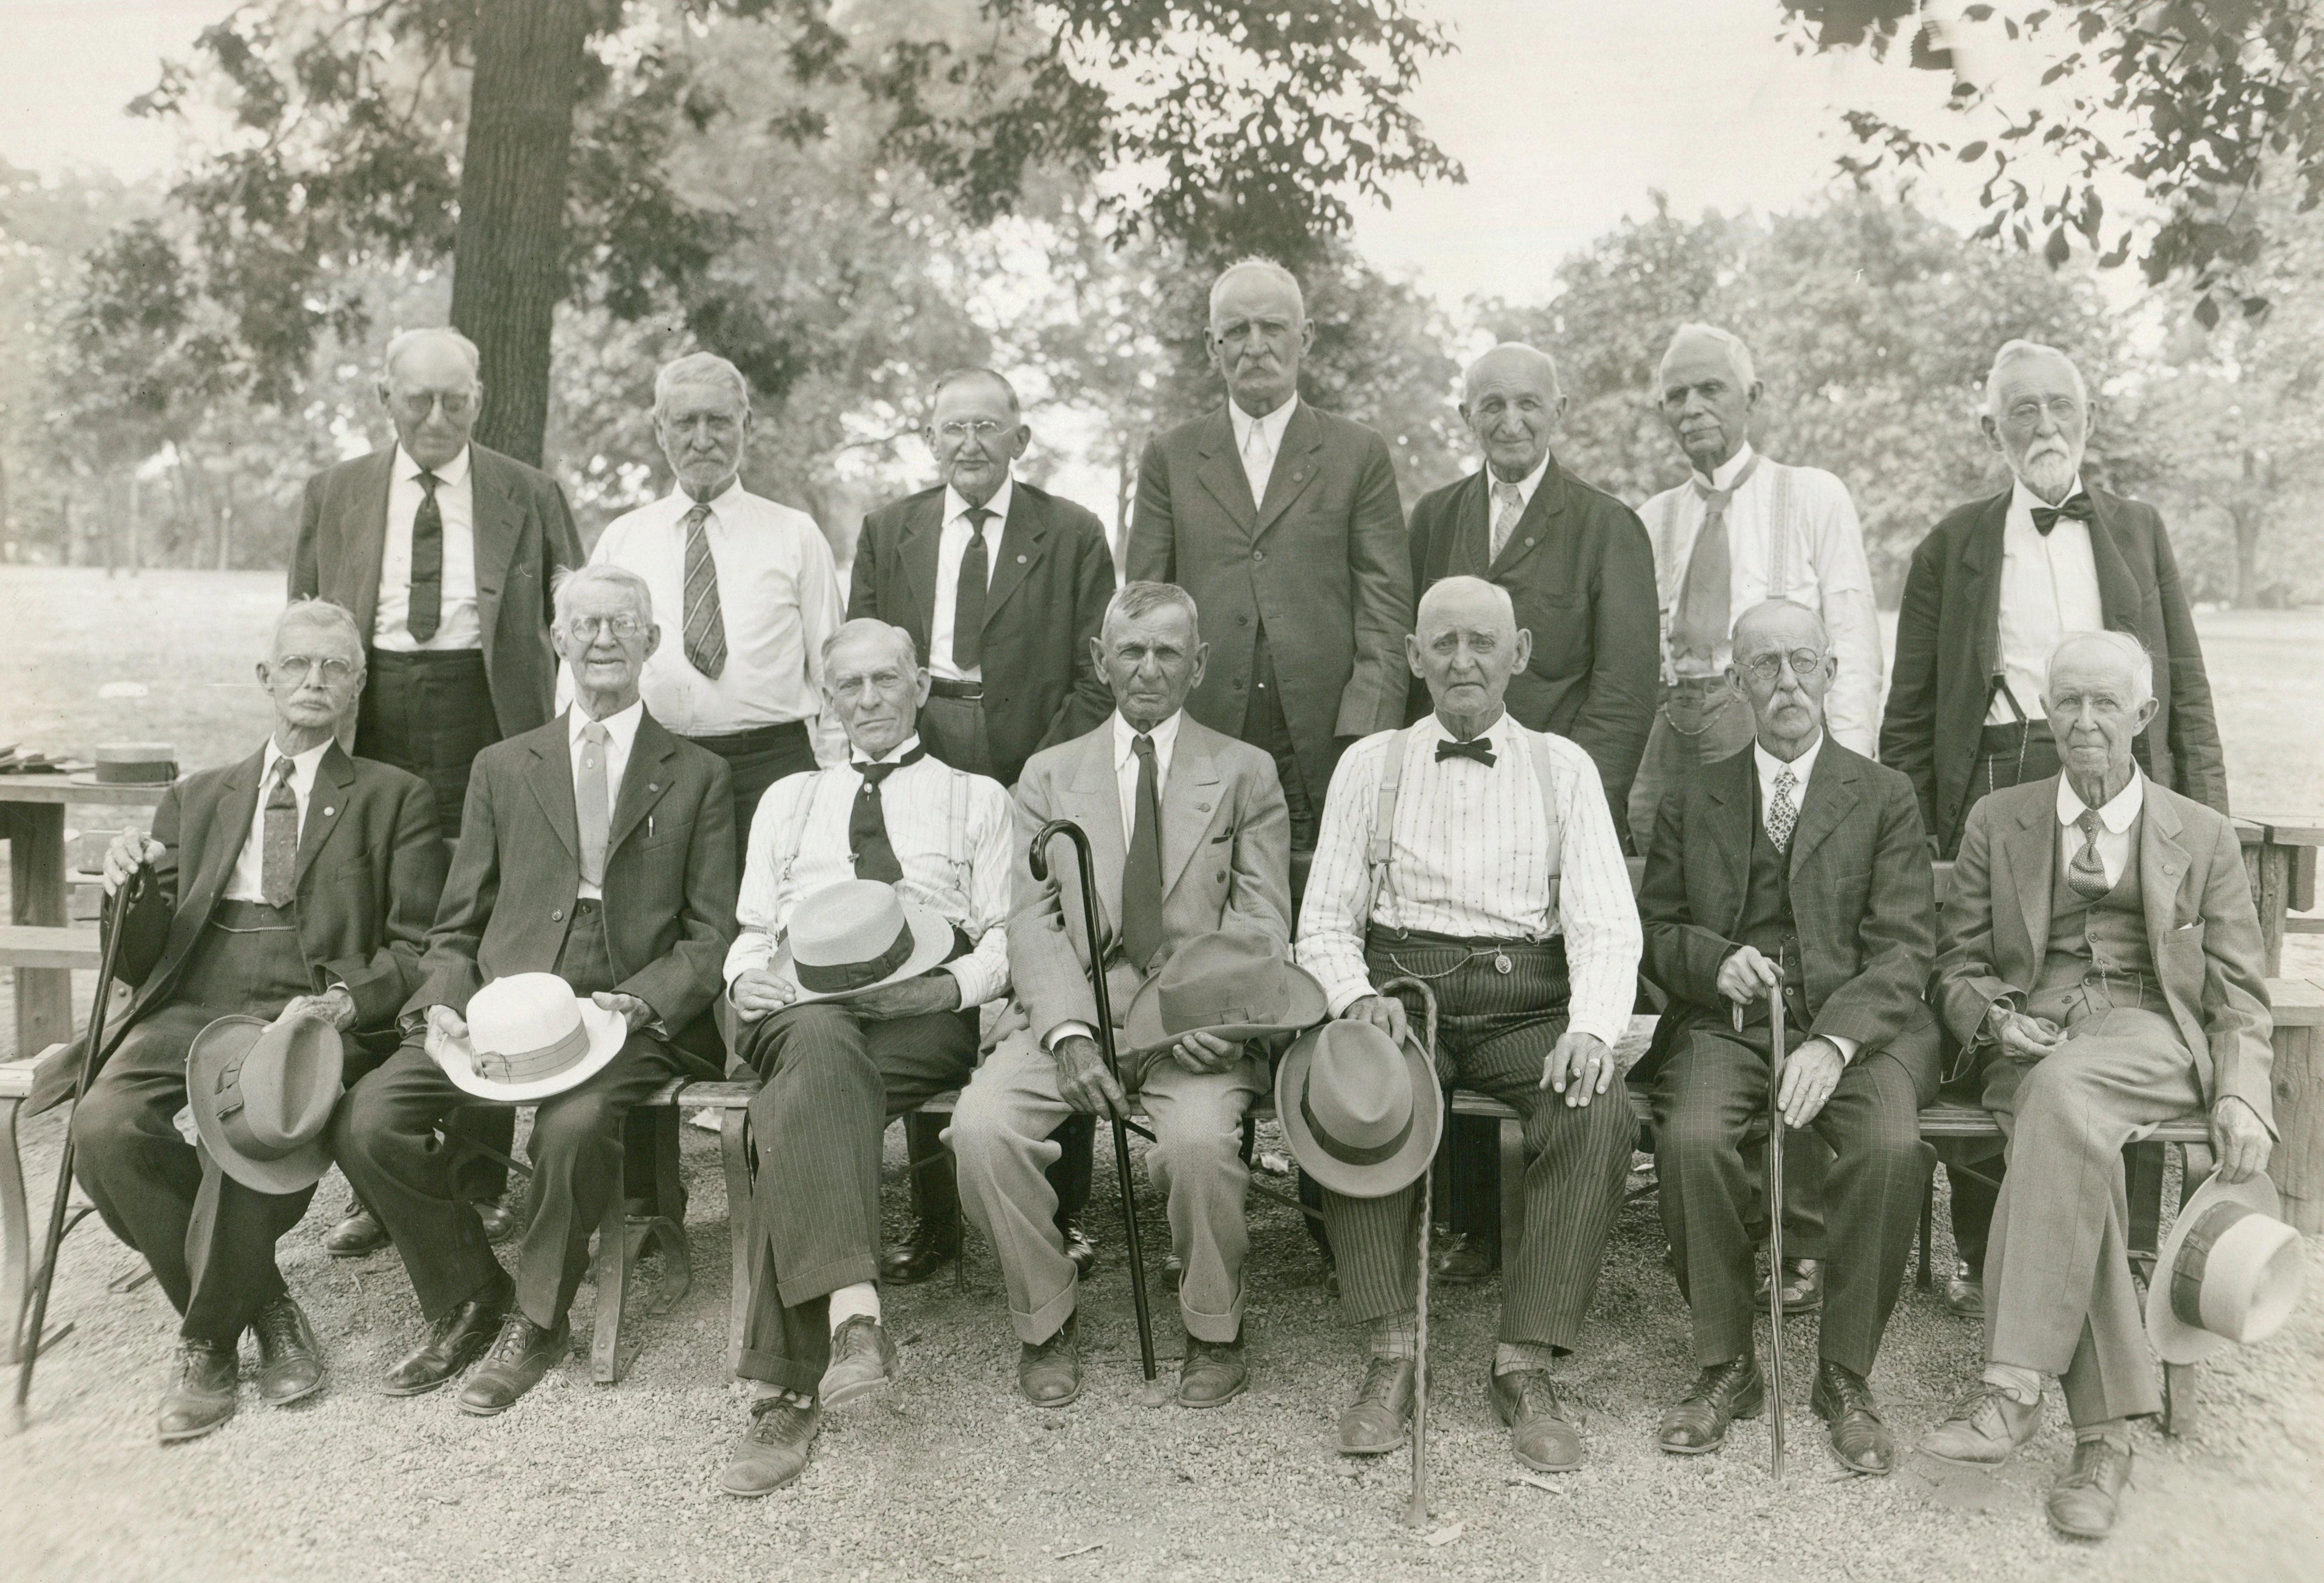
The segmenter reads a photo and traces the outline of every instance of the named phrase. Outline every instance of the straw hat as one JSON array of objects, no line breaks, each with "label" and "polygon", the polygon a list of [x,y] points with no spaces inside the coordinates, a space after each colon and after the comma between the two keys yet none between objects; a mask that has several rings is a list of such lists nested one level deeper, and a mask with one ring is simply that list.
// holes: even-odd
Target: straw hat
[{"label": "straw hat", "polygon": [[1231,1042],[1294,1032],[1314,1025],[1329,1016],[1328,999],[1321,985],[1308,973],[1283,958],[1267,937],[1249,931],[1221,931],[1189,937],[1136,993],[1123,1021],[1123,1037],[1130,1053],[1144,1053],[1172,1046],[1191,1033],[1203,1033]]},{"label": "straw hat", "polygon": [[2264,1339],[2282,1325],[2302,1293],[2306,1256],[2297,1231],[2282,1220],[2275,1185],[2264,1173],[2256,1173],[2240,1183],[2226,1183],[2215,1173],[2184,1203],[2159,1255],[2148,1293],[2146,1317],[2150,1340],[2160,1358],[2170,1364],[2194,1363],[2229,1342],[2249,1345]]},{"label": "straw hat", "polygon": [[576,993],[562,977],[547,971],[503,976],[475,991],[466,1008],[467,1035],[442,1041],[435,1058],[456,1086],[482,1099],[517,1103],[532,1102],[575,1088],[607,1065],[626,1042],[630,1029],[623,1016]]},{"label": "straw hat", "polygon": [[954,925],[934,908],[903,897],[887,882],[858,879],[838,882],[803,898],[793,913],[788,931],[769,965],[771,971],[790,976],[800,989],[792,1004],[844,999],[923,974],[948,959],[954,943]]}]

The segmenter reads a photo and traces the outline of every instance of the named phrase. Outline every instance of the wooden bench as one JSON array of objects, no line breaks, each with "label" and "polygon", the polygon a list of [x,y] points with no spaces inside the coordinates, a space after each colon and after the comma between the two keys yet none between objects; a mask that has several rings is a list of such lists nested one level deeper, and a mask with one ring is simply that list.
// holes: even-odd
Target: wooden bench
[{"label": "wooden bench", "polygon": [[0,924],[0,968],[42,970],[96,970],[101,966],[102,952],[98,930],[92,926],[59,926],[31,925]]}]

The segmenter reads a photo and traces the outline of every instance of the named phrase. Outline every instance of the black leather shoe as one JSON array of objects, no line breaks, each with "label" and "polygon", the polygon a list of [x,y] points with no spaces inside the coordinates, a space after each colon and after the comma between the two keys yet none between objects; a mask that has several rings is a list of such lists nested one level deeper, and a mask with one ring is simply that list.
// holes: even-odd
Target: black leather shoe
[{"label": "black leather shoe", "polygon": [[1414,1409],[1416,1367],[1415,1359],[1373,1356],[1369,1357],[1366,1375],[1357,1398],[1343,1410],[1337,1425],[1336,1450],[1342,1456],[1380,1455],[1395,1450],[1406,1440]]},{"label": "black leather shoe", "polygon": [[893,1382],[898,1367],[898,1350],[878,1319],[858,1313],[844,1320],[831,1337],[829,1363],[820,1380],[817,1395],[824,1406],[836,1407],[874,1393],[885,1391]]},{"label": "black leather shoe", "polygon": [[2091,1540],[2105,1538],[2118,1518],[2122,1492],[2129,1480],[2133,1461],[2133,1454],[2101,1439],[2078,1442],[2069,1471],[2055,1483],[2045,1500],[2046,1512],[2052,1527],[2064,1537]]},{"label": "black leather shoe", "polygon": [[483,1365],[457,1395],[457,1404],[464,1412],[481,1416],[495,1415],[506,1410],[538,1383],[548,1369],[571,1350],[569,1320],[561,1316],[554,1328],[545,1329],[530,1321],[520,1310],[511,1310],[503,1319],[499,1335]]},{"label": "black leather shoe", "polygon": [[1174,1254],[1166,1256],[1163,1267],[1163,1283],[1166,1293],[1175,1295],[1180,1291],[1183,1284],[1185,1265],[1183,1260]]},{"label": "black leather shoe", "polygon": [[1499,1418],[1512,1429],[1512,1453],[1522,1465],[1540,1472],[1564,1472],[1578,1468],[1583,1457],[1579,1431],[1581,1412],[1563,1400],[1554,1378],[1545,1371],[1527,1369],[1490,1375],[1489,1394]]},{"label": "black leather shoe", "polygon": [[909,1238],[903,1245],[884,1250],[880,1260],[880,1278],[884,1282],[903,1284],[919,1284],[932,1277],[943,1265],[959,1257],[962,1245],[961,1228],[956,1220],[947,1228],[924,1219],[917,1222]]},{"label": "black leather shoe", "polygon": [[1075,1267],[1077,1279],[1089,1280],[1097,1260],[1097,1248],[1085,1229],[1080,1215],[1062,1216],[1057,1223],[1064,1240],[1065,1255]]},{"label": "black leather shoe", "polygon": [[[1812,1258],[1788,1258],[1784,1260],[1784,1279],[1783,1295],[1783,1311],[1787,1317],[1821,1310],[1823,1299],[1823,1275],[1821,1260]],[[1768,1282],[1763,1281],[1757,1286],[1756,1300],[1758,1311],[1764,1312],[1769,1304],[1770,1295]]]},{"label": "black leather shoe", "polygon": [[382,1224],[367,1207],[357,1201],[351,1204],[347,1214],[325,1237],[325,1247],[335,1257],[356,1257],[364,1256],[389,1246],[390,1237]]},{"label": "black leather shoe", "polygon": [[239,1371],[237,1344],[186,1339],[181,1342],[176,1376],[161,1402],[157,1417],[158,1437],[163,1445],[190,1440],[210,1433],[234,1415],[236,1409]]},{"label": "black leather shoe", "polygon": [[1980,1268],[1965,1260],[1957,1262],[1956,1273],[1947,1284],[1943,1302],[1948,1310],[1958,1317],[1973,1320],[1983,1320],[1985,1308]]},{"label": "black leather shoe", "polygon": [[1472,1285],[1490,1280],[1496,1265],[1495,1251],[1483,1238],[1466,1233],[1454,1233],[1437,1240],[1432,1260],[1432,1279],[1447,1285]]},{"label": "black leather shoe", "polygon": [[1811,1397],[1812,1410],[1829,1423],[1831,1450],[1842,1467],[1853,1474],[1885,1477],[1894,1469],[1895,1447],[1867,1381],[1831,1359],[1821,1359]]},{"label": "black leather shoe", "polygon": [[804,1470],[819,1421],[819,1408],[812,1402],[803,1404],[781,1396],[770,1396],[752,1404],[752,1423],[738,1441],[720,1480],[724,1492],[742,1498],[758,1498],[791,1483]]},{"label": "black leather shoe", "polygon": [[326,1372],[310,1324],[297,1302],[286,1292],[260,1311],[254,1325],[260,1350],[260,1367],[256,1380],[261,1399],[272,1406],[283,1406],[312,1395],[325,1384]]},{"label": "black leather shoe", "polygon": [[427,1341],[395,1365],[387,1376],[383,1392],[391,1396],[409,1396],[431,1392],[471,1365],[490,1347],[512,1301],[513,1286],[505,1281],[484,1297],[459,1303],[435,1322]]},{"label": "black leather shoe", "polygon": [[1072,1402],[1081,1394],[1083,1383],[1076,1315],[1069,1315],[1061,1328],[1047,1339],[1038,1344],[1021,1344],[1018,1371],[1021,1391],[1035,1405],[1058,1408]]},{"label": "black leather shoe", "polygon": [[1755,1357],[1748,1356],[1702,1369],[1684,1397],[1665,1415],[1657,1441],[1663,1451],[1682,1455],[1705,1454],[1720,1450],[1733,1419],[1757,1417],[1766,1406],[1765,1380]]},{"label": "black leather shoe", "polygon": [[476,1204],[476,1210],[488,1241],[494,1244],[503,1243],[520,1230],[519,1219],[516,1212],[499,1201]]},{"label": "black leather shoe", "polygon": [[1248,1367],[1240,1330],[1231,1342],[1212,1343],[1189,1336],[1176,1398],[1181,1406],[1202,1409],[1220,1406],[1244,1392],[1248,1382]]}]

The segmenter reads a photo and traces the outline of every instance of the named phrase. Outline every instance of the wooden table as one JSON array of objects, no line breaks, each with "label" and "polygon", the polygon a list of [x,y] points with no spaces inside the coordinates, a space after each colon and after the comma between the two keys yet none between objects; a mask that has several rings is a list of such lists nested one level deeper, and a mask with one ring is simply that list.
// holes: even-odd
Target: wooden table
[{"label": "wooden table", "polygon": [[[159,804],[166,786],[104,786],[81,783],[61,775],[0,775],[0,837],[9,842],[12,923],[60,927],[69,924],[65,835],[67,805],[148,808]],[[73,1036],[75,1026],[69,967],[18,965],[14,970],[15,1051],[22,1057]]]},{"label": "wooden table", "polygon": [[2269,977],[2282,973],[2282,943],[2285,934],[2324,934],[2324,918],[2287,916],[2287,913],[2309,913],[2317,907],[2318,849],[2324,846],[2324,826],[2314,815],[2286,816],[2262,814],[2235,817],[2263,933]]}]

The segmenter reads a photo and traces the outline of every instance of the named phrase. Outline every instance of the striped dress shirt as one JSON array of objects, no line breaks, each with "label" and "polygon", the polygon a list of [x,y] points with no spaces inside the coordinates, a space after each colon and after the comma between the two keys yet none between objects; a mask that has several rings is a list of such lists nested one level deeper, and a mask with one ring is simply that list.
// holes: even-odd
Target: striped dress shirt
[{"label": "striped dress shirt", "polygon": [[[1374,990],[1364,964],[1365,937],[1370,924],[1473,939],[1565,938],[1571,988],[1571,1028],[1614,1044],[1628,1030],[1643,940],[1627,867],[1594,765],[1578,745],[1552,733],[1531,733],[1505,713],[1485,733],[1497,756],[1490,768],[1463,757],[1437,761],[1435,745],[1452,735],[1434,714],[1408,729],[1392,830],[1393,894],[1383,885],[1368,916],[1362,911],[1370,883],[1369,848],[1382,763],[1395,732],[1373,734],[1347,751],[1333,777],[1299,919],[1296,959],[1324,986],[1334,1016]],[[1526,735],[1545,736],[1563,822],[1558,916],[1547,916],[1548,828]]]},{"label": "striped dress shirt", "polygon": [[[926,757],[889,775],[881,787],[883,821],[904,877],[896,888],[906,897],[934,908],[967,935],[973,949],[944,967],[959,980],[962,1007],[973,1008],[1006,995],[1010,986],[1005,924],[1010,908],[1014,815],[1009,794],[996,782]],[[850,815],[864,779],[852,762],[781,779],[766,792],[752,820],[737,907],[739,932],[726,957],[724,974],[730,987],[742,973],[767,966],[799,899],[837,883],[855,879],[849,833]],[[962,782],[965,851],[954,852],[953,819],[956,782]],[[918,744],[914,736],[886,756],[896,759]]]}]

